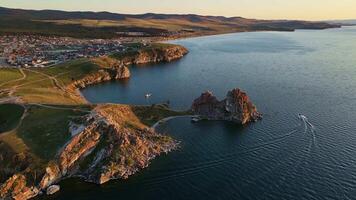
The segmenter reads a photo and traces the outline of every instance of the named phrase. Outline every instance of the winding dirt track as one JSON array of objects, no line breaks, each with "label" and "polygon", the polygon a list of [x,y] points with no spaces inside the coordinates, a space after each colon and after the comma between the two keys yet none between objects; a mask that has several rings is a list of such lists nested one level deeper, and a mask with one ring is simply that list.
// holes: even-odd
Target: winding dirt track
[{"label": "winding dirt track", "polygon": [[[0,104],[3,103],[16,103],[19,99],[18,97],[14,97],[13,94],[19,86],[19,84],[8,89],[4,89],[3,92],[7,92],[9,97],[0,99]],[[22,75],[22,77],[18,79],[13,80],[0,84],[0,87],[5,85],[11,83],[19,81],[25,80],[27,77],[26,73],[24,73],[23,69],[19,69],[19,70]]]},{"label": "winding dirt track", "polygon": [[28,69],[25,70],[42,75],[46,77],[51,80],[54,86],[63,91],[65,91],[64,85],[63,87],[59,82],[55,77],[56,76],[51,76],[47,74],[37,71]]},{"label": "winding dirt track", "polygon": [[8,81],[4,83],[0,84],[0,87],[10,83],[19,81],[23,80],[27,78],[27,76],[22,69],[19,69],[19,70],[22,75],[22,77],[18,79]]}]

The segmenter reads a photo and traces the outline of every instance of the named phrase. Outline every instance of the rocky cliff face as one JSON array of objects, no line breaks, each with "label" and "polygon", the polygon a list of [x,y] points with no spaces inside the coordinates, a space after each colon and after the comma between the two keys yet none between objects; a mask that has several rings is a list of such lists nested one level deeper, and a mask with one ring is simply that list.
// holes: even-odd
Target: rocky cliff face
[{"label": "rocky cliff face", "polygon": [[98,84],[99,83],[113,80],[117,80],[130,78],[130,72],[128,68],[128,67],[120,65],[120,66],[115,67],[111,68],[103,68],[94,73],[86,75],[86,76],[78,80],[73,81],[72,83],[68,85],[66,89],[68,94],[74,99],[79,99],[77,100],[83,101],[83,98],[79,90],[84,88],[90,85]]},{"label": "rocky cliff face", "polygon": [[[149,162],[154,158],[162,153],[167,153],[177,147],[177,143],[169,137],[160,135],[150,130],[144,125],[140,123],[133,113],[129,106],[102,105],[95,108],[96,114],[88,116],[86,120],[88,124],[86,129],[74,137],[65,147],[57,160],[57,164],[53,164],[46,169],[46,173],[43,178],[40,185],[40,189],[44,189],[66,177],[74,176],[78,176],[87,181],[101,184],[113,179],[125,179],[140,170],[148,166]],[[130,122],[125,120],[126,116],[130,118]]]},{"label": "rocky cliff face", "polygon": [[73,137],[60,151],[57,157],[48,163],[43,173],[39,174],[40,178],[38,183],[28,182],[29,178],[22,174],[17,174],[11,177],[0,186],[0,199],[8,199],[25,200],[33,197],[45,192],[47,188],[55,184],[68,177],[79,177],[86,181],[101,184],[109,181],[113,179],[125,179],[134,174],[138,171],[148,166],[151,160],[163,153],[168,153],[178,147],[178,143],[169,137],[158,134],[142,123],[133,111],[130,106],[120,105],[99,105],[93,111],[81,120],[85,129]]},{"label": "rocky cliff face", "polygon": [[261,118],[261,114],[257,110],[254,104],[250,100],[246,93],[238,89],[233,89],[227,93],[225,100],[220,101],[210,92],[206,92],[202,94],[199,98],[195,99],[192,105],[192,109],[194,113],[210,120],[222,120],[231,121],[242,125],[250,122],[255,121]]},{"label": "rocky cliff face", "polygon": [[107,57],[97,58],[92,61],[102,68],[96,73],[90,74],[83,78],[75,81],[67,87],[72,91],[78,89],[82,89],[90,85],[113,80],[125,79],[130,78],[131,74],[129,69],[127,66],[135,64],[139,65],[144,64],[162,62],[170,62],[181,58],[188,53],[188,50],[182,46],[176,45],[166,45],[157,47],[158,43],[156,46],[150,48],[142,49],[133,52],[125,53],[119,56],[113,56],[113,58]]},{"label": "rocky cliff face", "polygon": [[132,52],[128,55],[122,58],[117,58],[125,65],[136,65],[152,63],[163,62],[170,62],[181,58],[188,53],[188,50],[182,46],[176,45],[167,45],[163,47],[161,47],[153,46],[153,47],[136,51]]},{"label": "rocky cliff face", "polygon": [[112,80],[116,80],[130,78],[130,73],[129,69],[125,66],[121,66],[117,68],[100,69],[97,73],[90,74],[83,78],[79,80],[74,81],[69,87],[72,88],[77,88],[81,89],[86,87],[89,85],[91,85],[103,82]]},{"label": "rocky cliff face", "polygon": [[15,174],[4,183],[1,185],[0,190],[0,199],[9,199],[20,200],[24,200],[37,196],[39,192],[38,188],[27,183],[27,180],[25,176],[21,174]]}]

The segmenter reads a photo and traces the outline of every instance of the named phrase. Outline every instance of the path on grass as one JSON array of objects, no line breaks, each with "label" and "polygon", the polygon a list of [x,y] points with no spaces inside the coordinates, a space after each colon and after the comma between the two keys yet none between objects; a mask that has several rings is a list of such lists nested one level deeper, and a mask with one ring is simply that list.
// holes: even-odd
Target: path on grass
[{"label": "path on grass", "polygon": [[8,81],[4,83],[0,84],[0,88],[1,87],[5,85],[10,83],[19,81],[23,80],[27,78],[27,76],[22,69],[18,69],[22,76],[21,78],[16,79]]}]

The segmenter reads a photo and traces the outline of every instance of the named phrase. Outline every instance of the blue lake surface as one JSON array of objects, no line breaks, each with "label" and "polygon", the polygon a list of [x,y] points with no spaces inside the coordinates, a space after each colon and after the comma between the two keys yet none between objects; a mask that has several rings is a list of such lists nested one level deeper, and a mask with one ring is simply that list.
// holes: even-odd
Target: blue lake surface
[{"label": "blue lake surface", "polygon": [[[238,87],[246,91],[259,110],[265,115],[263,120],[245,127],[241,127],[225,122],[203,122],[191,125],[189,118],[181,118],[170,121],[159,128],[162,133],[171,135],[181,142],[181,148],[177,151],[155,159],[149,167],[126,180],[113,181],[101,186],[84,183],[78,180],[68,180],[61,183],[62,189],[53,199],[176,199],[252,199],[286,199],[290,200],[311,199],[356,199],[356,27],[345,27],[340,29],[313,31],[240,33],[196,38],[172,41],[188,48],[190,52],[186,57],[173,63],[131,68],[132,78],[125,82],[111,82],[93,86],[82,91],[85,97],[93,103],[108,103],[147,104],[158,103],[170,100],[171,107],[177,109],[188,109],[194,99],[207,90],[213,91],[219,98],[223,98],[230,89]],[[299,112],[306,116],[314,128],[309,127],[296,117]],[[152,99],[147,100],[143,97],[147,93],[153,93]]]}]

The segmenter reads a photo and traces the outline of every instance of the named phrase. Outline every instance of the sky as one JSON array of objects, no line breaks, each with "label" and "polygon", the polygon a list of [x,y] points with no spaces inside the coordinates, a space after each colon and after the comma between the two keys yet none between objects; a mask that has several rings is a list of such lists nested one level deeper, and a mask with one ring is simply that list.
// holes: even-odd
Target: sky
[{"label": "sky", "polygon": [[250,18],[267,19],[289,19],[312,20],[350,19],[356,19],[356,0],[0,0],[0,6],[13,8],[36,9],[55,9],[71,11],[106,11],[118,13],[134,14],[151,13],[186,14],[217,15],[220,16],[238,16]]}]

